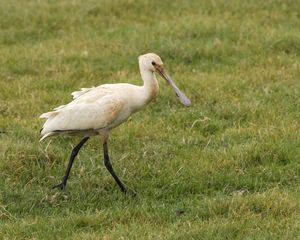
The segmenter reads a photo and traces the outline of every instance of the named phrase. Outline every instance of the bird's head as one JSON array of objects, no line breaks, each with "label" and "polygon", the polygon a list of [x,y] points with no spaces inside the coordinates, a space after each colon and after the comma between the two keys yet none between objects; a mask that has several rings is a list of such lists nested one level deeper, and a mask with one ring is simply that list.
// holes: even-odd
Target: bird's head
[{"label": "bird's head", "polygon": [[176,85],[165,69],[163,63],[161,59],[157,54],[152,53],[149,53],[139,56],[139,63],[141,68],[147,71],[156,72],[160,74],[160,76],[164,78],[169,84],[173,89],[181,102],[183,104],[188,107],[189,105],[190,107],[191,102],[185,95]]},{"label": "bird's head", "polygon": [[154,72],[156,71],[156,66],[163,66],[163,63],[160,57],[157,55],[153,53],[149,53],[139,56],[139,62],[142,67],[147,70]]}]

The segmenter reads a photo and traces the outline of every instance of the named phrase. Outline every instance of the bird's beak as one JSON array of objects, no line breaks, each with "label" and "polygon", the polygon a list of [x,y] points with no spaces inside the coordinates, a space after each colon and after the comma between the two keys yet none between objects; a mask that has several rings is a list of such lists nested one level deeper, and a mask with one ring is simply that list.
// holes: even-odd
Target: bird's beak
[{"label": "bird's beak", "polygon": [[172,79],[161,65],[156,65],[154,66],[158,73],[168,82],[175,92],[182,104],[186,106],[187,107],[191,105],[191,102],[185,95],[176,85]]}]

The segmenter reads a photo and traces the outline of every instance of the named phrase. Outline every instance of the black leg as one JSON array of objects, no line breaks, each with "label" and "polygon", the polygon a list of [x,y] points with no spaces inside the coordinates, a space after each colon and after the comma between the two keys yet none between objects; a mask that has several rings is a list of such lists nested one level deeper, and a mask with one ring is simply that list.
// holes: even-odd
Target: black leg
[{"label": "black leg", "polygon": [[61,183],[53,187],[54,188],[60,188],[62,190],[66,187],[67,181],[73,164],[74,160],[78,153],[81,148],[84,144],[89,138],[90,137],[86,137],[82,139],[78,145],[73,148],[66,171]]},{"label": "black leg", "polygon": [[126,189],[122,182],[120,180],[117,176],[113,169],[113,168],[110,161],[108,153],[108,148],[107,143],[106,141],[103,145],[104,155],[104,164],[107,169],[113,177],[121,189],[121,191],[125,193],[126,195]]}]

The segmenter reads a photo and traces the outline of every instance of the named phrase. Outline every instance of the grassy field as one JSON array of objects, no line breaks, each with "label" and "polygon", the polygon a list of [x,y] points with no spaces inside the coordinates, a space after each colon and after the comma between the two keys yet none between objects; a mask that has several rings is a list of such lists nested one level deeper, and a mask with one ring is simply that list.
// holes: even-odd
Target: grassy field
[{"label": "grassy field", "polygon": [[[300,1],[158,1],[77,0],[31,1],[3,0],[0,7],[0,239],[234,239],[300,239],[300,111]],[[39,143],[39,130],[43,122],[38,116],[42,113],[71,100],[70,93],[82,87],[89,87],[107,83],[128,82],[142,85],[136,58],[146,52],[155,52],[161,56],[168,70],[178,85],[192,100],[191,108],[184,108],[164,81],[160,78],[160,95],[143,111],[136,114],[127,122],[112,132],[110,144],[111,158],[116,171],[127,186],[137,192],[137,197],[123,195],[103,165],[101,143],[98,137],[92,138],[77,157],[66,191],[50,188],[62,178],[71,148],[80,140],[76,138],[56,138]]]}]

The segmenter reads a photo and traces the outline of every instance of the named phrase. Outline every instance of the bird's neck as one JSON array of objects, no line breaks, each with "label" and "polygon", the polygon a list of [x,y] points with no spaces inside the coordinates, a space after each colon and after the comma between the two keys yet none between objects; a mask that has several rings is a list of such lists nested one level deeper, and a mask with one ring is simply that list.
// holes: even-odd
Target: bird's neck
[{"label": "bird's neck", "polygon": [[144,83],[143,88],[145,99],[145,100],[147,103],[149,102],[158,94],[159,86],[156,78],[154,72],[144,69],[140,64],[140,72]]}]

